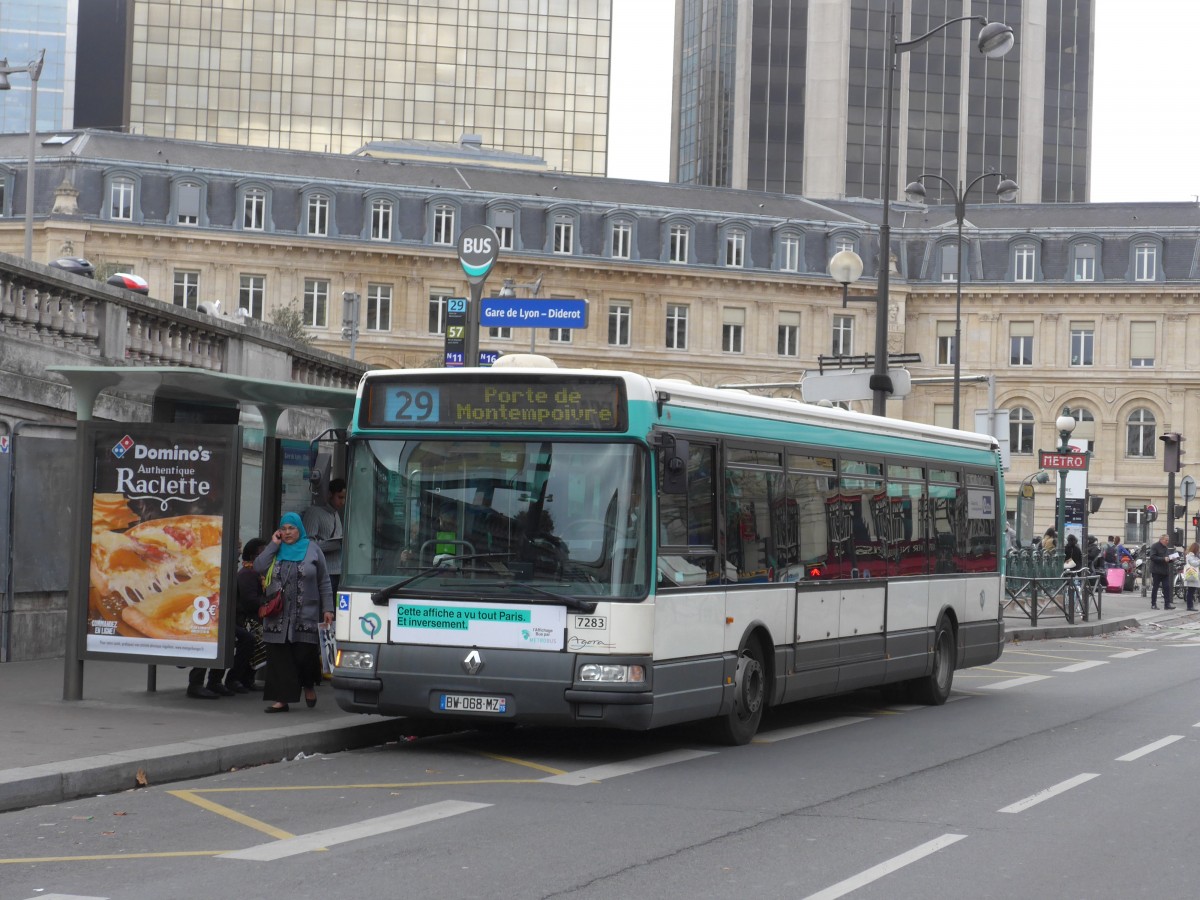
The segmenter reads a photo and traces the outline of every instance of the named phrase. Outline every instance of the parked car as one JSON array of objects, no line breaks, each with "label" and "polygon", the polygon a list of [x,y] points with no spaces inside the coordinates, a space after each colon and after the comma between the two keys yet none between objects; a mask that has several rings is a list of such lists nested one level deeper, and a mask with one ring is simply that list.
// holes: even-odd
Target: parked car
[{"label": "parked car", "polygon": [[52,267],[60,269],[82,277],[95,278],[95,268],[87,259],[76,257],[63,257],[53,260],[48,264]]},{"label": "parked car", "polygon": [[124,288],[137,293],[145,295],[149,295],[149,286],[147,281],[143,278],[137,275],[128,273],[115,273],[107,279],[107,284]]}]

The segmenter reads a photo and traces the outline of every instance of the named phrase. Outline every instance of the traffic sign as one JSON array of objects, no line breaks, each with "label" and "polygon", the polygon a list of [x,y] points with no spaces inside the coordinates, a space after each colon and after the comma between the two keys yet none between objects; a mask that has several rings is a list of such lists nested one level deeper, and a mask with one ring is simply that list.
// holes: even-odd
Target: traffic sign
[{"label": "traffic sign", "polygon": [[1185,475],[1181,481],[1179,488],[1181,497],[1185,505],[1190,503],[1196,496],[1197,489],[1195,479],[1189,475]]},{"label": "traffic sign", "polygon": [[[822,373],[807,371],[801,385],[803,399],[810,403],[826,400],[833,402],[840,402],[871,399],[874,395],[869,385],[873,370],[836,370]],[[911,390],[911,376],[905,368],[889,368],[888,373],[892,381],[893,389],[891,396],[897,398],[907,397]]]},{"label": "traffic sign", "polygon": [[1087,471],[1090,454],[1082,452],[1039,451],[1039,467],[1043,469],[1078,471]]},{"label": "traffic sign", "polygon": [[520,298],[493,297],[481,299],[480,316],[480,327],[580,328],[586,328],[588,323],[588,301],[584,299],[571,299],[553,298],[544,300]]}]

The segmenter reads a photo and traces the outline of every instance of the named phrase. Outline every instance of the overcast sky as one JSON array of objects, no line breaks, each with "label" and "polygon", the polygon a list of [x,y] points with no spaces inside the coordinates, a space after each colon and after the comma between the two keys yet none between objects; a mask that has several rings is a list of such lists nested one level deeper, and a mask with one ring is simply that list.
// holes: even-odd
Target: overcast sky
[{"label": "overcast sky", "polygon": [[[1096,41],[1094,67],[1091,198],[1095,201],[1196,201],[1200,190],[1200,99],[1194,89],[1196,66],[1190,45],[1200,23],[1200,3],[1195,0],[1096,0]],[[674,0],[613,0],[613,49],[610,117],[609,176],[664,181],[668,179]]]}]

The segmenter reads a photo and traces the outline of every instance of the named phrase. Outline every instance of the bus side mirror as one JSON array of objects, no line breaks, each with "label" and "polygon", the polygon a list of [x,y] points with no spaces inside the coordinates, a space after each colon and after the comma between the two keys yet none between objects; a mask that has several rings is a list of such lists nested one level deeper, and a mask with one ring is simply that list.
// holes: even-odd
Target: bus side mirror
[{"label": "bus side mirror", "polygon": [[662,457],[662,477],[661,492],[665,494],[683,494],[687,493],[688,467],[688,443],[668,433],[662,433],[660,441],[660,450]]}]

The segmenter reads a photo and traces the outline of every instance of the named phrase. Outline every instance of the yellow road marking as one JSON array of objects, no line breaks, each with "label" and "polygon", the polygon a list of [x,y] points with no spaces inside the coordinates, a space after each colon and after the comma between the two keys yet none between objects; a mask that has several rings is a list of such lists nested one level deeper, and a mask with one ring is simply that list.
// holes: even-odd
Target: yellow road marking
[{"label": "yellow road marking", "polygon": [[210,800],[197,796],[195,791],[188,790],[172,790],[167,793],[250,828],[281,840],[295,837],[294,834],[275,827]]},{"label": "yellow road marking", "polygon": [[0,864],[27,864],[82,861],[107,861],[129,859],[152,859],[190,857],[216,856],[230,851],[217,850],[213,851],[148,852],[144,853],[103,854],[74,856],[16,858],[0,858]]},{"label": "yellow road marking", "polygon": [[482,751],[471,751],[479,755],[491,759],[527,767],[553,775],[562,775],[567,774],[566,770],[559,769],[533,762],[493,753]]},{"label": "yellow road marking", "polygon": [[194,789],[189,793],[200,794],[302,791],[421,788],[425,787],[459,785],[514,784],[536,784],[540,779],[461,779],[456,780],[397,783],[381,783],[330,785],[306,785],[230,787],[199,789]]}]

